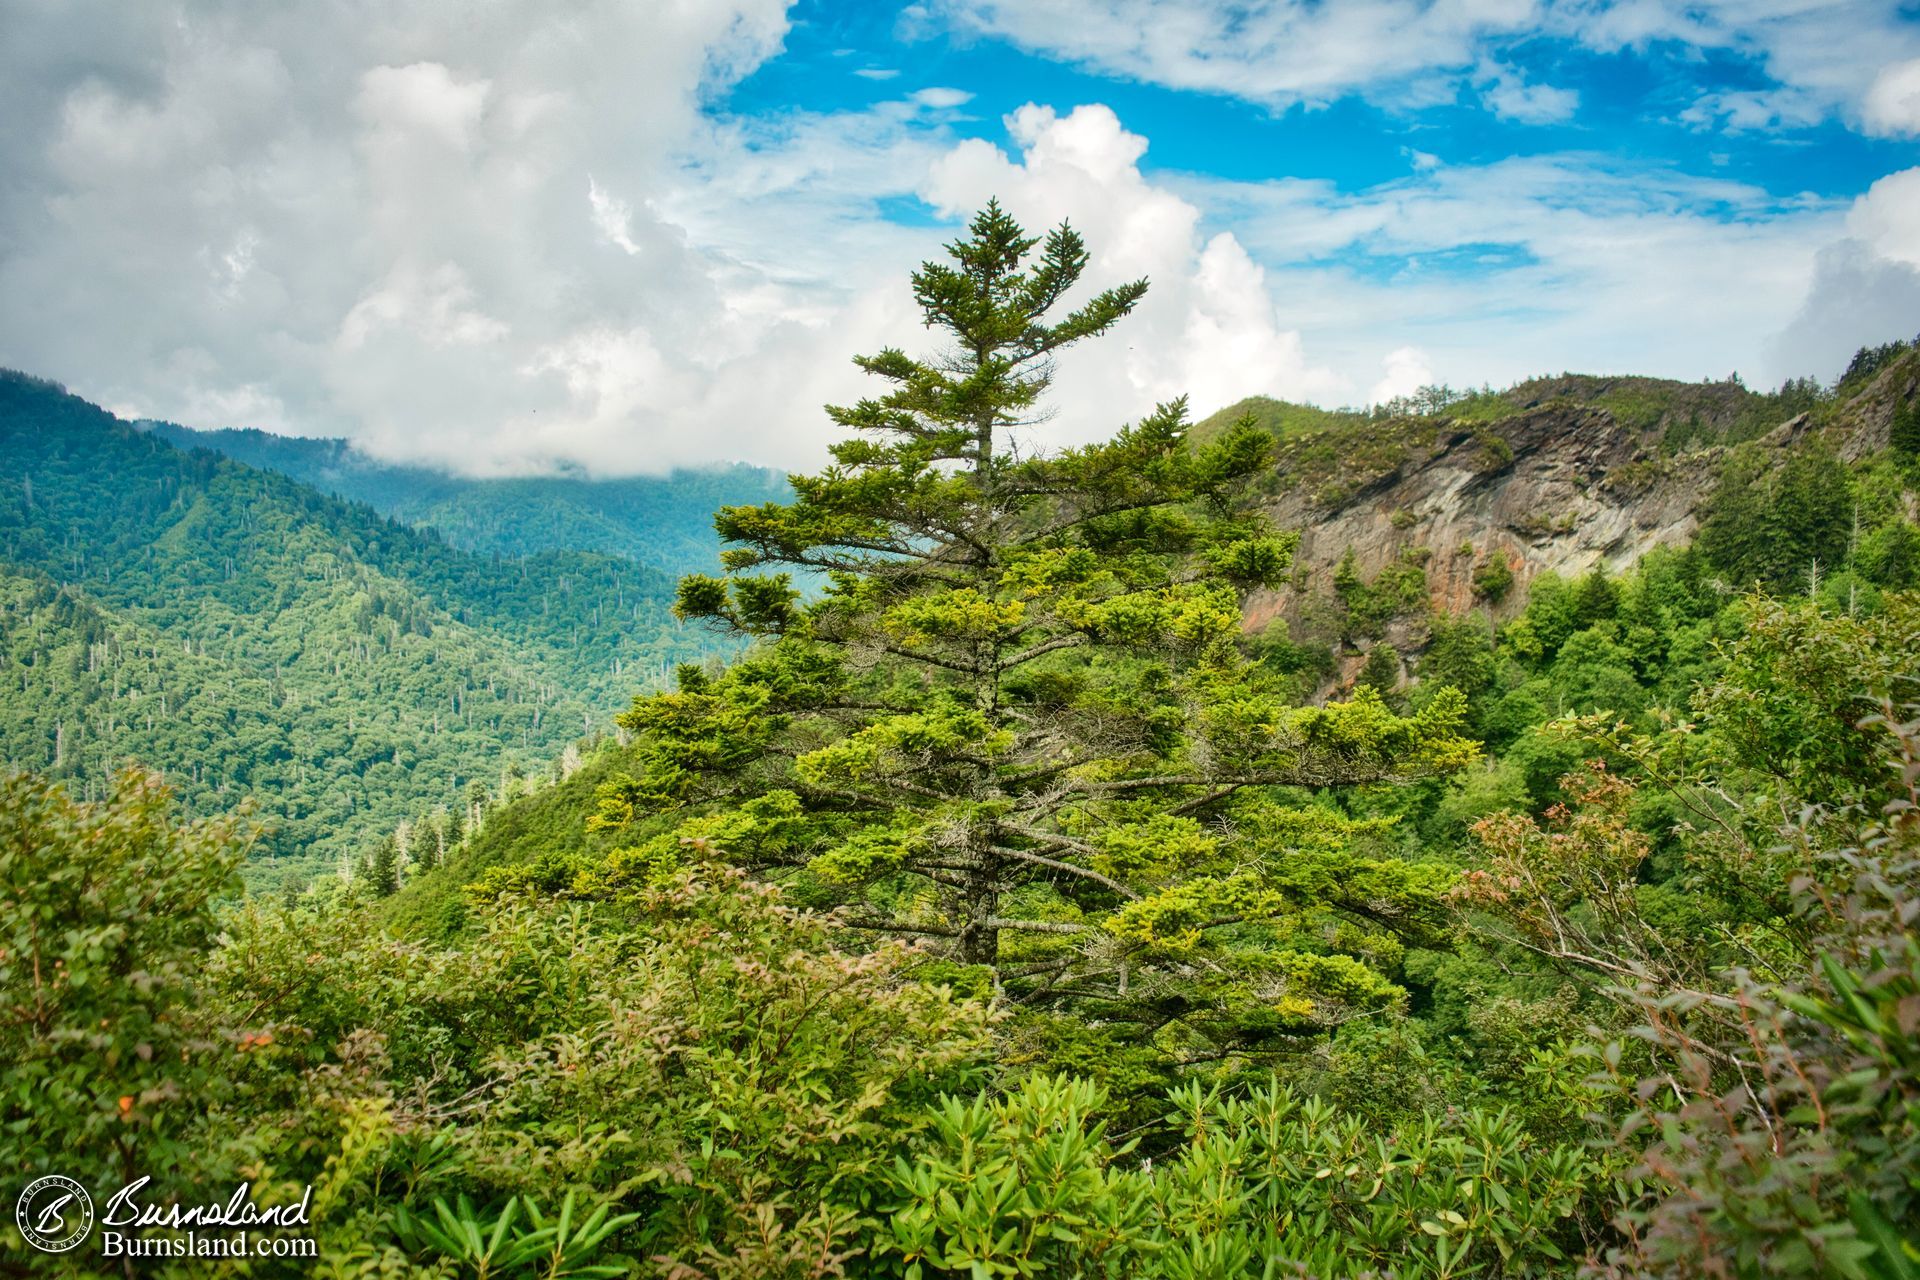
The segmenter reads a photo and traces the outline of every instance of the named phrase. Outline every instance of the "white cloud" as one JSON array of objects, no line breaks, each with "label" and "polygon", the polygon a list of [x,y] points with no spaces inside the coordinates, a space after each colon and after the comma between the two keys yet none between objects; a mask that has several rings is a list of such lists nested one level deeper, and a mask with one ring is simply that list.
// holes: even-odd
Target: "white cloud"
[{"label": "white cloud", "polygon": [[[653,468],[759,449],[766,434],[688,430],[686,385],[707,380],[712,353],[745,351],[771,328],[763,276],[698,246],[653,205],[682,179],[682,148],[704,135],[707,90],[736,79],[776,51],[786,31],[786,0],[657,7],[598,0],[560,8],[519,0],[472,9],[414,0],[383,6],[377,22],[355,6],[267,6],[212,0],[192,6],[9,6],[0,51],[0,153],[10,174],[0,199],[0,294],[40,302],[0,309],[0,361],[58,377],[94,398],[204,425],[247,425],[351,435],[386,453],[479,468],[523,468],[568,458],[617,469]],[[591,390],[587,372],[624,363],[659,381],[658,402]],[[575,439],[545,423],[600,422],[614,402],[627,406],[621,430]]]},{"label": "white cloud", "polygon": [[1878,181],[1852,205],[1845,222],[1845,236],[1824,248],[1818,256],[1814,278],[1798,311],[1771,344],[1775,362],[1797,372],[1832,377],[1858,347],[1914,336],[1920,328],[1920,168],[1897,172]]},{"label": "white cloud", "polygon": [[1867,92],[1863,115],[1870,132],[1883,135],[1911,135],[1920,133],[1920,58],[1887,66],[1878,73]]},{"label": "white cloud", "polygon": [[[1432,381],[1503,383],[1568,367],[1702,379],[1738,368],[1759,381],[1799,372],[1798,363],[1767,360],[1768,343],[1806,297],[1820,249],[1843,233],[1844,205],[1801,198],[1779,200],[1749,185],[1578,153],[1463,166],[1418,163],[1411,177],[1354,193],[1306,179],[1251,183],[1141,173],[1147,143],[1100,106],[1063,113],[1031,105],[1009,117],[1010,152],[977,140],[931,145],[902,112],[809,118],[731,144],[751,166],[717,155],[686,225],[726,230],[720,245],[747,261],[754,245],[792,245],[791,275],[833,280],[865,266],[841,296],[899,297],[904,271],[947,235],[873,224],[870,196],[916,194],[955,218],[995,193],[1031,227],[1072,217],[1096,255],[1089,276],[1105,283],[1147,274],[1154,283],[1138,316],[1061,362],[1059,418],[1046,429],[1049,438],[1085,438],[1184,390],[1202,414],[1251,392],[1331,403],[1357,403]],[[897,332],[835,328],[820,346],[828,368],[866,341],[900,340]],[[1418,350],[1425,369],[1387,358],[1405,347]],[[806,228],[782,240],[768,228]]]},{"label": "white cloud", "polygon": [[962,216],[995,195],[1028,226],[1042,227],[1070,219],[1091,247],[1088,287],[1103,287],[1144,276],[1152,283],[1145,303],[1115,334],[1063,358],[1058,386],[1061,415],[1049,438],[1083,440],[1106,434],[1153,404],[1187,393],[1200,414],[1255,393],[1296,398],[1320,398],[1340,392],[1340,379],[1307,358],[1299,331],[1283,325],[1261,269],[1230,232],[1202,233],[1202,210],[1179,195],[1146,179],[1138,167],[1147,140],[1126,131],[1108,107],[1084,105],[1064,115],[1030,104],[1008,119],[1009,132],[1022,149],[1013,157],[979,140],[962,143],[936,163],[922,195],[949,216]]},{"label": "white cloud", "polygon": [[[1105,72],[1168,86],[1230,94],[1276,107],[1324,103],[1354,93],[1396,108],[1415,108],[1449,100],[1475,79],[1488,50],[1544,37],[1568,38],[1605,54],[1670,42],[1698,51],[1725,51],[1758,61],[1778,86],[1769,90],[1704,95],[1688,118],[1752,129],[1862,113],[1864,69],[1920,54],[1920,32],[1894,0],[1371,0],[1047,0],[944,0],[938,11],[960,30],[1008,39],[1031,51],[1082,63]],[[1495,111],[1521,121],[1561,121],[1577,105],[1567,90],[1508,81],[1495,84],[1486,102]]]},{"label": "white cloud", "polygon": [[589,174],[588,181],[588,200],[593,223],[607,242],[633,256],[641,251],[632,238],[630,228],[632,209],[628,204],[605,190]]},{"label": "white cloud", "polygon": [[1527,83],[1521,75],[1510,68],[1487,64],[1482,70],[1481,98],[1496,115],[1524,124],[1541,124],[1562,122],[1574,116],[1579,103],[1579,95],[1573,91],[1548,85]]},{"label": "white cloud", "polygon": [[972,100],[975,95],[966,91],[949,87],[929,87],[917,91],[911,95],[911,100],[919,105],[936,110],[943,110],[957,108]]},{"label": "white cloud", "polygon": [[1755,188],[1579,154],[1436,168],[1372,189],[1347,194],[1317,182],[1236,183],[1190,178],[1179,189],[1235,233],[1268,272],[1268,282],[1289,323],[1305,333],[1317,358],[1341,376],[1350,398],[1379,393],[1383,357],[1396,348],[1418,348],[1438,382],[1500,384],[1572,366],[1594,372],[1638,372],[1688,379],[1723,375],[1736,367],[1758,380],[1786,375],[1765,357],[1769,339],[1792,316],[1812,280],[1817,252],[1842,232],[1842,209],[1817,201],[1778,201]]},{"label": "white cloud", "polygon": [[1419,349],[1411,346],[1396,348],[1382,359],[1383,374],[1367,394],[1368,404],[1376,404],[1411,394],[1423,387],[1433,385],[1438,382],[1427,356]]},{"label": "white cloud", "polygon": [[1854,204],[1848,215],[1847,228],[1852,237],[1865,243],[1877,256],[1920,267],[1920,168],[1912,168],[1889,175],[1877,181]]},{"label": "white cloud", "polygon": [[1334,5],[1300,0],[1249,4],[1231,0],[1055,0],[1051,4],[1018,0],[947,0],[941,12],[960,28],[1011,40],[1031,50],[1087,63],[1106,71],[1179,88],[1227,93],[1277,105],[1326,102],[1348,93],[1391,86],[1396,99],[1445,100],[1452,92],[1441,80],[1472,70],[1486,38],[1529,32],[1540,23],[1544,7],[1533,0],[1465,0],[1427,5],[1408,0],[1346,0]]},{"label": "white cloud", "polygon": [[366,345],[370,339],[415,340],[434,347],[483,346],[499,342],[511,335],[507,323],[476,310],[474,292],[461,268],[449,261],[424,274],[404,265],[355,303],[340,325],[337,343],[342,350],[353,353]]},{"label": "white cloud", "polygon": [[365,73],[353,110],[370,128],[369,144],[408,147],[421,137],[456,151],[471,151],[490,85],[486,80],[461,81],[439,62],[419,62],[404,67],[378,66]]},{"label": "white cloud", "polygon": [[1718,92],[1702,95],[1678,115],[1682,122],[1703,129],[1721,129],[1735,133],[1809,127],[1818,124],[1829,115],[1832,104],[1820,94],[1789,86],[1762,90]]},{"label": "white cloud", "polygon": [[[931,349],[904,281],[953,231],[881,216],[916,199],[948,221],[996,195],[1036,230],[1068,217],[1087,235],[1096,285],[1148,275],[1153,287],[1136,317],[1061,360],[1057,416],[1036,439],[1088,439],[1180,393],[1202,414],[1252,392],[1341,404],[1398,393],[1407,381],[1500,382],[1567,366],[1690,377],[1798,373],[1824,336],[1768,342],[1808,314],[1837,334],[1883,312],[1837,303],[1850,280],[1893,315],[1915,273],[1911,180],[1889,181],[1853,208],[1581,154],[1460,165],[1412,151],[1406,178],[1355,192],[1318,181],[1235,182],[1141,170],[1147,143],[1104,106],[1025,107],[1010,116],[1005,149],[953,133],[964,90],[923,89],[863,111],[714,118],[710,92],[770,56],[785,32],[784,0],[654,8],[591,0],[562,14],[526,0],[459,14],[416,0],[371,26],[349,12],[233,3],[190,15],[134,6],[116,23],[84,23],[32,7],[0,49],[0,296],[33,301],[0,309],[0,361],[59,378],[99,400],[193,423],[347,434],[378,452],[481,471],[521,471],[570,462],[613,474],[732,457],[811,466],[834,431],[817,407],[870,389],[847,357],[889,343]],[[1327,95],[1384,65],[1423,94],[1511,88],[1542,118],[1569,108],[1486,59],[1481,36],[1545,14],[1518,0],[1250,8],[1240,34],[1277,64],[1202,56],[1222,34],[1181,8],[1165,9],[1157,43],[1113,45],[1233,93]],[[1660,39],[1675,17],[1650,0],[1636,27],[1615,7],[1604,40]],[[1058,5],[1033,5],[1007,21],[1052,22]]]}]

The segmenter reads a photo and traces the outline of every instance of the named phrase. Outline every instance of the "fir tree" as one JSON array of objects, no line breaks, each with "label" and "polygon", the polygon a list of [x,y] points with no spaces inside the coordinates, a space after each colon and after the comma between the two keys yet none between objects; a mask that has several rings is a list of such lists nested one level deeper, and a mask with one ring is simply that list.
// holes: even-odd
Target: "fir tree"
[{"label": "fir tree", "polygon": [[1400,682],[1400,656],[1393,646],[1383,641],[1375,644],[1368,651],[1367,657],[1355,679],[1354,690],[1371,689],[1385,701],[1390,701]]},{"label": "fir tree", "polygon": [[378,843],[367,857],[362,879],[366,889],[376,897],[385,898],[397,891],[399,880],[399,850],[393,838],[389,836]]},{"label": "fir tree", "polygon": [[1745,449],[1731,456],[1706,507],[1698,542],[1702,552],[1737,588],[1759,584],[1776,591],[1792,592],[1804,589],[1811,564],[1836,565],[1846,560],[1854,527],[1854,498],[1851,479],[1844,464],[1824,444],[1817,441],[1794,450],[1776,474],[1768,471],[1764,455]]},{"label": "fir tree", "polygon": [[1575,586],[1574,607],[1577,624],[1583,627],[1614,617],[1619,607],[1619,590],[1607,574],[1604,565],[1596,564]]},{"label": "fir tree", "polygon": [[1824,566],[1838,565],[1847,558],[1854,528],[1855,504],[1851,478],[1845,465],[1824,442],[1817,441],[1794,452],[1782,470],[1774,519],[1777,549],[1772,569],[1775,582],[1792,582],[1815,560]]},{"label": "fir tree", "polygon": [[447,832],[449,816],[443,805],[433,810],[424,818],[414,824],[415,840],[413,855],[414,865],[421,871],[432,870],[443,861],[448,847]]},{"label": "fir tree", "polygon": [[1920,396],[1915,396],[1896,407],[1891,420],[1889,432],[1889,444],[1898,456],[1910,465],[1916,460],[1920,460]]},{"label": "fir tree", "polygon": [[[1291,706],[1284,679],[1245,662],[1239,647],[1242,591],[1287,580],[1294,542],[1248,513],[1247,484],[1270,463],[1272,440],[1245,420],[1202,448],[1188,442],[1184,401],[1163,405],[1104,444],[1038,454],[1020,444],[1062,349],[1107,331],[1139,302],[1144,281],[1106,290],[1049,324],[1089,260],[1081,238],[1066,225],[1037,241],[991,204],[948,252],[913,275],[915,300],[949,348],[930,360],[890,348],[856,362],[890,385],[886,394],[827,412],[859,437],[838,444],[826,472],[792,478],[796,501],[720,512],[728,576],[683,579],[679,611],[762,642],[718,677],[683,667],[677,691],[640,699],[626,716],[641,767],[602,789],[597,826],[618,829],[654,813],[681,812],[679,828],[616,854],[603,871],[603,888],[670,868],[691,844],[795,880],[866,928],[927,938],[1024,999],[1086,1001],[1105,1017],[1219,1042],[1289,1035],[1404,999],[1401,990],[1364,962],[1438,926],[1440,871],[1367,856],[1379,826],[1282,803],[1276,791],[1411,777],[1458,765],[1474,751],[1455,731],[1463,701],[1454,693],[1403,720],[1369,690],[1329,708]],[[824,584],[816,599],[803,600],[791,570]]]}]

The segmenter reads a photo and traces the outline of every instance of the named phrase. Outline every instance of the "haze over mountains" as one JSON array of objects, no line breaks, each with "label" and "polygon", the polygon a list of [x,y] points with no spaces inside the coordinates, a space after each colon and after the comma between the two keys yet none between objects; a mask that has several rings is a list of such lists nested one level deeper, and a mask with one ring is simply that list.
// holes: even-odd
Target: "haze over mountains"
[{"label": "haze over mountains", "polygon": [[624,556],[674,574],[718,568],[717,549],[710,518],[719,505],[785,499],[790,493],[783,472],[749,465],[674,470],[670,475],[607,479],[572,476],[473,479],[422,467],[385,463],[339,439],[287,437],[250,429],[197,430],[165,422],[137,424],[182,449],[205,448],[252,467],[278,472],[326,493],[363,503],[403,523],[436,529],[454,546],[477,552],[513,556],[549,550],[593,551]]}]

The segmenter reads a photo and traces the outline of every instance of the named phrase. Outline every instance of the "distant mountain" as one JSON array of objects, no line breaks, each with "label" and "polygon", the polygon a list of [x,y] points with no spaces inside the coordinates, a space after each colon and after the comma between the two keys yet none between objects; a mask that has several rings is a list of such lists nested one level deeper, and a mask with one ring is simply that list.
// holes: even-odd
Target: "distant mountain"
[{"label": "distant mountain", "polygon": [[671,617],[672,576],[617,555],[553,549],[510,558],[464,551],[359,504],[207,451],[183,451],[44,381],[0,372],[0,763],[63,777],[81,794],[98,790],[105,772],[131,760],[164,770],[196,812],[218,811],[249,795],[274,825],[263,852],[285,871],[312,871],[440,805],[459,807],[475,779],[496,791],[503,771],[544,769],[575,738],[608,728],[611,714],[679,662],[716,652],[710,636]]},{"label": "distant mountain", "polygon": [[593,551],[624,556],[673,574],[716,570],[719,546],[711,518],[721,505],[784,501],[792,495],[782,472],[739,464],[676,471],[667,476],[597,479],[576,476],[470,479],[427,468],[386,463],[365,454],[344,440],[279,436],[255,430],[196,430],[161,421],[135,424],[182,449],[204,448],[255,468],[277,472],[329,494],[364,503],[403,523],[440,530],[451,545],[488,555],[516,556],[551,550]]},{"label": "distant mountain", "polygon": [[[475,781],[498,793],[502,772],[541,770],[679,662],[715,654],[714,639],[671,618],[673,572],[713,563],[712,508],[785,497],[785,481],[745,466],[655,480],[468,480],[371,461],[342,443],[127,423],[45,381],[0,373],[0,763],[54,773],[84,794],[129,759],[165,769],[197,812],[214,812],[250,795],[274,824],[259,882],[325,868],[436,807],[465,811]],[[1833,389],[1798,383],[1764,394],[1739,385],[1565,375],[1467,395],[1436,392],[1377,411],[1328,411],[1266,399],[1243,402],[1195,425],[1202,437],[1249,412],[1280,437],[1264,503],[1276,526],[1302,531],[1294,584],[1250,599],[1247,627],[1294,646],[1330,690],[1347,680],[1379,639],[1407,657],[1421,650],[1433,614],[1513,616],[1537,575],[1624,567],[1656,546],[1690,543],[1731,456],[1769,466],[1816,441],[1851,463],[1883,454],[1896,409],[1920,398],[1920,351],[1898,343],[1865,353]],[[543,832],[555,815],[527,810]]]}]

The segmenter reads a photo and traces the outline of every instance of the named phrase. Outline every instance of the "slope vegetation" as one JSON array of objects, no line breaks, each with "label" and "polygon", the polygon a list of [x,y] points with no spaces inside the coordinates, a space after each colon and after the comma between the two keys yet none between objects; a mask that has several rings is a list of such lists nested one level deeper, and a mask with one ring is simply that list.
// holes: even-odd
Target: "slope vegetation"
[{"label": "slope vegetation", "polygon": [[330,865],[403,819],[459,802],[473,779],[543,764],[681,661],[713,652],[713,641],[670,617],[672,579],[619,557],[557,550],[513,558],[473,555],[358,505],[204,451],[184,452],[47,383],[10,374],[0,378],[0,743],[5,763],[70,780],[82,795],[101,789],[108,771],[131,760],[164,770],[197,812],[220,810],[248,794],[271,824],[262,852],[287,873]]}]

